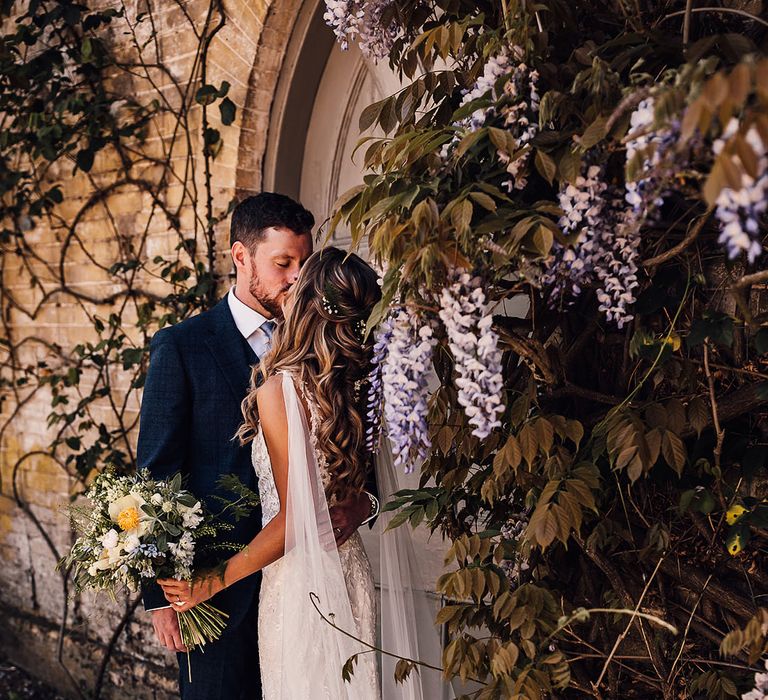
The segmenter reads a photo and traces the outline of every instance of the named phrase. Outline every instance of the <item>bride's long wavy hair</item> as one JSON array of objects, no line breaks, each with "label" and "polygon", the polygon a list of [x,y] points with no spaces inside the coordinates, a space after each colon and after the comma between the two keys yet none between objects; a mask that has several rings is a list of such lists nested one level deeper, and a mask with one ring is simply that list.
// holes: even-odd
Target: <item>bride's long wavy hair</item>
[{"label": "bride's long wavy hair", "polygon": [[[259,373],[266,379],[282,369],[300,380],[318,410],[317,440],[319,448],[326,458],[331,479],[326,496],[340,500],[363,491],[371,461],[366,449],[367,378],[370,372],[373,347],[372,337],[363,342],[365,323],[381,295],[375,271],[358,256],[329,246],[313,254],[305,263],[286,303],[284,321],[276,327],[272,340],[272,348],[252,374],[252,386],[256,387]],[[244,421],[237,434],[242,445],[252,440],[258,425],[256,389],[252,388],[242,403]]]}]

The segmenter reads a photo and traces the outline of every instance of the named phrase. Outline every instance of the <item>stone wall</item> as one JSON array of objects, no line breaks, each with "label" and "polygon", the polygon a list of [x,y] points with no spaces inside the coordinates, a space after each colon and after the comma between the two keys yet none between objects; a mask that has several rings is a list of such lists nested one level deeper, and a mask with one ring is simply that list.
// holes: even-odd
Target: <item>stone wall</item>
[{"label": "stone wall", "polygon": [[[147,614],[127,614],[132,601],[73,595],[54,565],[73,540],[63,506],[79,487],[61,449],[52,457],[50,447],[55,432],[46,424],[51,408],[51,391],[31,384],[0,388],[0,617],[0,645],[6,658],[58,687],[68,697],[90,696],[103,670],[103,698],[167,698],[175,696],[175,659],[156,646]],[[115,261],[121,246],[129,246],[147,260],[173,252],[179,238],[147,192],[132,182],[113,187],[108,196],[93,198],[96,191],[122,179],[122,164],[110,150],[104,150],[88,175],[57,168],[50,175],[62,184],[65,200],[57,210],[61,224],[40,226],[27,234],[39,258],[35,260],[5,254],[0,274],[9,297],[3,305],[3,338],[18,350],[12,363],[5,345],[0,345],[3,376],[14,381],[42,360],[54,369],[76,344],[95,339],[93,315],[105,318],[114,311],[123,314],[123,331],[138,344],[143,340],[132,328],[137,311],[134,302],[120,295],[110,304],[96,303],[123,288],[104,268]],[[272,8],[267,0],[226,0],[223,5],[225,22],[211,42],[205,67],[207,82],[218,86],[224,79],[231,84],[229,96],[239,108],[234,125],[219,125],[218,109],[209,109],[211,125],[221,130],[225,144],[210,166],[213,211],[222,212],[238,190],[255,191],[259,189],[272,95],[298,1],[276,2]],[[178,109],[200,85],[197,36],[216,1],[202,0],[174,3],[157,0],[153,3],[156,36],[148,45],[168,71],[151,71],[152,81],[122,73],[114,75],[114,90],[148,101],[158,96]],[[182,204],[179,214],[183,236],[202,236],[206,214],[204,193],[205,176],[201,151],[201,108],[191,103],[183,135],[169,116],[156,118],[141,149],[161,159],[171,154],[164,199],[169,209]],[[95,381],[108,384],[111,394],[90,407],[91,418],[114,429],[116,410],[130,431],[124,450],[133,453],[141,392],[130,390],[131,373],[115,371],[105,378],[92,370],[83,374],[82,391]],[[137,14],[145,10],[145,0],[101,1],[101,7],[126,7],[126,18],[114,21],[109,31],[109,43],[126,61],[137,56],[137,48],[152,37],[148,21],[136,23]],[[217,227],[215,265],[220,276],[218,294],[225,292],[230,269],[226,221]],[[135,283],[146,293],[166,294],[168,284],[147,272]],[[131,177],[156,183],[161,170],[144,159]],[[55,262],[66,246],[63,269],[67,288],[62,291]],[[104,670],[101,664],[110,645],[115,650]],[[113,640],[125,616],[129,622]]]}]

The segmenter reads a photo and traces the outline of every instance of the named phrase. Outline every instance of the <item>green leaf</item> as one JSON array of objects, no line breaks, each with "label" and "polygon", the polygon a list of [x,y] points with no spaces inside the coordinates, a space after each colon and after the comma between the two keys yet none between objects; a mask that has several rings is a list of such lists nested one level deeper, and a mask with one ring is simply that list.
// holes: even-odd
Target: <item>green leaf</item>
[{"label": "green leaf", "polygon": [[581,166],[581,158],[569,148],[564,152],[559,161],[558,166],[559,179],[564,182],[571,183],[575,182],[579,174]]},{"label": "green leaf", "polygon": [[76,164],[78,168],[85,172],[89,172],[93,166],[94,158],[94,151],[89,148],[79,150],[76,156]]},{"label": "green leaf", "polygon": [[726,533],[725,544],[730,555],[735,556],[741,552],[747,545],[751,537],[751,532],[749,526],[741,523],[737,523],[729,528]]},{"label": "green leaf", "polygon": [[359,128],[360,132],[364,132],[377,122],[380,116],[383,107],[386,100],[381,100],[366,107],[361,114],[359,120]]},{"label": "green leaf", "polygon": [[678,509],[681,515],[689,511],[700,512],[704,514],[709,514],[714,510],[715,504],[715,499],[711,492],[703,486],[699,486],[694,489],[690,489],[685,491],[681,494]]},{"label": "green leaf", "polygon": [[456,156],[460,157],[463,155],[484,136],[486,135],[486,129],[478,129],[477,131],[471,132],[462,138],[456,149]]},{"label": "green leaf", "polygon": [[70,449],[75,450],[79,450],[81,447],[81,441],[79,437],[69,437],[65,439],[65,443]]},{"label": "green leaf", "polygon": [[550,185],[553,183],[557,170],[557,165],[549,154],[538,149],[537,148],[535,158],[535,166],[537,170],[547,181]]},{"label": "green leaf", "polygon": [[206,84],[198,89],[195,95],[195,101],[199,104],[205,106],[212,104],[217,97],[218,91],[213,85]]},{"label": "green leaf", "polygon": [[87,36],[83,38],[81,45],[81,58],[83,62],[87,63],[92,59],[93,55],[93,45],[90,37]]},{"label": "green leaf", "polygon": [[144,354],[144,350],[140,348],[129,348],[122,351],[121,358],[123,365],[123,369],[126,370],[135,365],[140,363]]},{"label": "green leaf", "polygon": [[220,133],[218,130],[211,128],[206,128],[204,132],[204,142],[206,146],[209,146],[217,143],[220,139]]},{"label": "green leaf", "polygon": [[492,212],[496,212],[497,206],[495,200],[490,196],[482,192],[471,192],[469,195],[471,199],[487,210]]},{"label": "green leaf", "polygon": [[236,106],[227,96],[219,105],[222,124],[227,125],[231,125],[234,121],[236,113]]},{"label": "green leaf", "polygon": [[579,145],[586,150],[592,147],[601,141],[606,136],[606,129],[605,129],[608,117],[600,114],[589,126],[582,135],[579,140]]},{"label": "green leaf", "polygon": [[469,199],[464,199],[452,208],[451,213],[451,222],[459,236],[468,233],[473,213],[473,205]]},{"label": "green leaf", "polygon": [[725,314],[719,313],[705,313],[705,316],[693,322],[688,336],[686,340],[687,345],[690,349],[702,344],[708,337],[714,342],[726,347],[731,347],[733,343],[733,338],[734,322],[733,318]]}]

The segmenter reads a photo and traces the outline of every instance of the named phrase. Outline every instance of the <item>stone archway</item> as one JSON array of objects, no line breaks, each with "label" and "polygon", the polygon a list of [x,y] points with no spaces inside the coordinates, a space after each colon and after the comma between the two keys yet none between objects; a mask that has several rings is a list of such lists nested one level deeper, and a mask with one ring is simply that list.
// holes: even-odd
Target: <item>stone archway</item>
[{"label": "stone archway", "polygon": [[[374,66],[365,60],[355,46],[343,53],[335,44],[333,35],[322,20],[323,0],[288,0],[272,4],[266,19],[251,76],[243,115],[236,187],[241,196],[264,190],[278,191],[298,199],[312,211],[319,224],[325,219],[338,195],[362,181],[362,154],[351,157],[359,137],[358,120],[364,107],[398,89],[399,83],[387,68]],[[444,547],[441,541],[429,541],[428,532],[419,533],[417,546],[423,584],[426,591],[432,591],[438,572],[442,570]],[[379,543],[376,534],[363,527],[361,532],[379,583]],[[418,473],[399,476],[399,488],[418,488]],[[437,682],[430,695],[436,699],[454,696],[448,687]],[[334,242],[346,248],[350,240],[341,231]],[[423,620],[419,623],[431,627],[433,620]]]}]

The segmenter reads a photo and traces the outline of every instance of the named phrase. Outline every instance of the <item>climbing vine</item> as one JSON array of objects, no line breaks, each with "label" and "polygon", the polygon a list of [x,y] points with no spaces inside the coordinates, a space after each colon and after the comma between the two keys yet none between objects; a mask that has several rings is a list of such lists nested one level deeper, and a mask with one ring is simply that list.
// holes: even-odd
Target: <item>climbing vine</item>
[{"label": "climbing vine", "polygon": [[[15,455],[2,485],[2,497],[11,498],[48,544],[53,562],[62,555],[20,486],[24,472],[47,460],[68,476],[75,495],[106,462],[126,471],[133,468],[138,401],[148,363],[148,341],[156,330],[206,308],[217,299],[226,270],[219,266],[218,224],[229,215],[229,205],[215,200],[211,169],[237,113],[226,82],[208,83],[208,54],[212,39],[226,23],[220,0],[212,0],[200,18],[193,18],[179,1],[171,3],[184,24],[175,30],[194,38],[194,55],[184,75],[165,61],[161,37],[168,8],[152,0],[117,3],[101,11],[67,0],[34,0],[24,3],[3,2],[0,42],[0,101],[3,105],[0,151],[0,309],[3,327],[0,350],[0,400],[3,412],[0,443],[30,421],[28,408],[49,405],[44,419],[50,442]],[[92,689],[85,691],[70,673],[74,690],[99,698],[113,649],[134,614],[138,600],[126,600],[124,617],[112,634]],[[64,666],[63,641],[80,612],[69,594],[69,571],[60,572],[64,603],[57,661]],[[36,328],[52,320],[62,328],[80,322],[74,333],[57,338]]]}]

